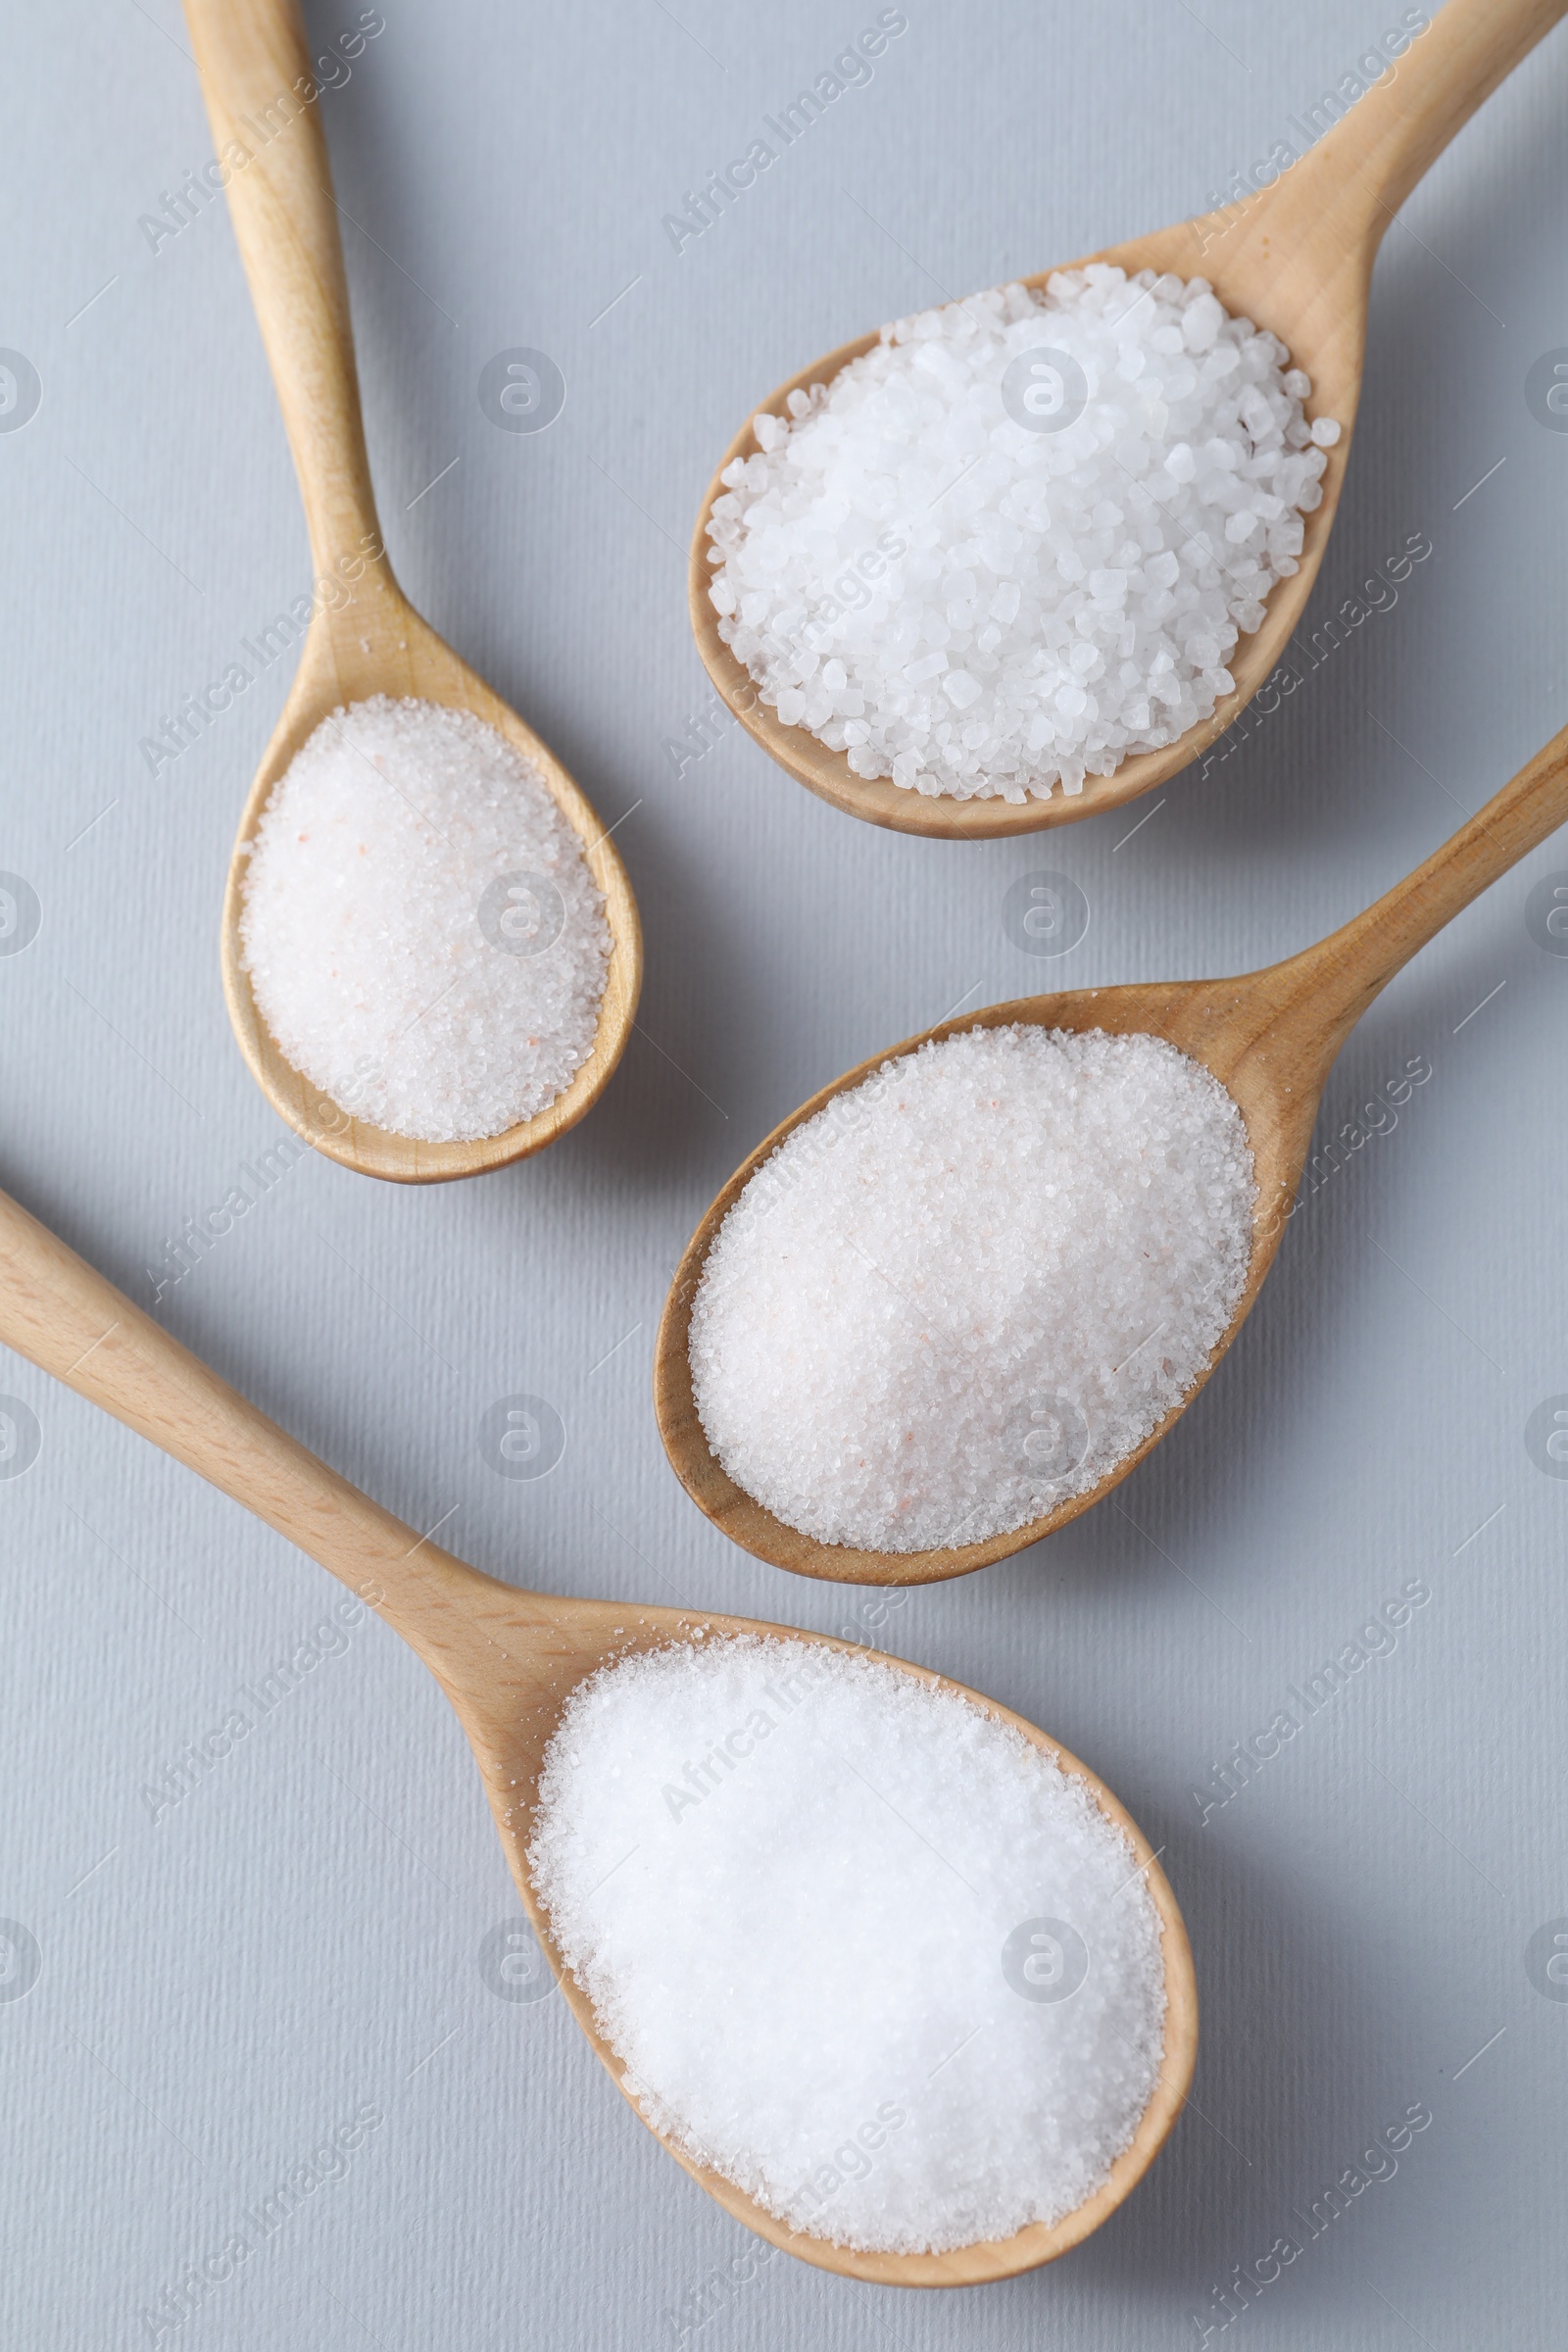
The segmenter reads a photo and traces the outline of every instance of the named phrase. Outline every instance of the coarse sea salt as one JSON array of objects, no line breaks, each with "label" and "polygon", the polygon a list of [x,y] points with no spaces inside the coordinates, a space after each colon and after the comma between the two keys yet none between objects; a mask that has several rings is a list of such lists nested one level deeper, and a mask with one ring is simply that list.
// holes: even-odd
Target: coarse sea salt
[{"label": "coarse sea salt", "polygon": [[718,631],[779,717],[845,755],[853,772],[931,795],[1010,800],[1081,792],[1087,775],[1110,776],[1129,755],[1161,749],[1209,716],[1234,682],[1227,664],[1241,634],[1257,630],[1273,584],[1295,571],[1337,422],[1304,417],[1310,384],[1277,337],[1226,313],[1207,281],[1095,266],[1054,273],[1043,297],[1016,283],[898,320],[827,384],[789,394],[789,417],[757,416],[758,452],[729,466],[710,524]]},{"label": "coarse sea salt", "polygon": [[852,2248],[942,2252],[1063,2218],[1097,2190],[1133,2137],[1160,2073],[1165,2006],[1160,1920],[1129,1842],[1081,1779],[953,1689],[922,1684],[895,1666],[808,1642],[745,1636],[673,1643],[603,1669],[571,1694],[547,1754],[528,1863],[554,1936],[651,2124],[794,2229]]},{"label": "coarse sea salt", "polygon": [[733,1480],[778,1518],[822,1543],[901,1552],[972,1543],[1015,1530],[1096,1484],[1146,1438],[1201,1375],[1242,1293],[1250,1257],[1255,1178],[1244,1124],[1234,1101],[1209,1071],[1155,1037],[1015,1026],[972,1029],[893,1060],[794,1130],[752,1177],[710,1245],[690,1318],[689,1354],[697,1409],[711,1449]]},{"label": "coarse sea salt", "polygon": [[493,1137],[540,1112],[564,1093],[593,1049],[612,945],[602,895],[590,875],[580,841],[540,775],[499,733],[470,713],[424,701],[373,697],[339,710],[315,730],[278,782],[260,821],[243,878],[242,953],[258,1006],[284,1057],[315,1086],[369,1123],[415,1139],[445,1142]]}]

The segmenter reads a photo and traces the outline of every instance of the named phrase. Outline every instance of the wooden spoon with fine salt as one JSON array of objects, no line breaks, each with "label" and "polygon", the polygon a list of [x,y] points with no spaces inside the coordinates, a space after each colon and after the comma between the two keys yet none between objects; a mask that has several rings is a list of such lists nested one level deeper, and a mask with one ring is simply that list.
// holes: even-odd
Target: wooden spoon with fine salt
[{"label": "wooden spoon with fine salt", "polygon": [[[621,2090],[623,2066],[601,2034],[586,1996],[561,1964],[530,1880],[526,1850],[543,1757],[570,1691],[594,1672],[631,1653],[673,1642],[741,1634],[820,1642],[828,1638],[727,1616],[525,1592],[472,1569],[380,1508],[289,1437],[9,1198],[0,1193],[0,1341],[227,1494],[329,1571],[400,1634],[435,1676],[468,1738],[510,1867],[536,1934],[576,2021]],[[1159,1917],[1167,2008],[1162,2068],[1133,2139],[1100,2189],[1061,2221],[942,2254],[860,2253],[790,2230],[715,2172],[703,2168],[656,2132],[685,2170],[734,2218],[797,2258],[841,2275],[887,2285],[972,2285],[1036,2268],[1081,2241],[1124,2200],[1152,2163],[1179,2115],[1193,2075],[1198,2032],[1193,1959],[1175,1898],[1147,1839],[1097,1776],[1027,1722],[993,1700],[903,1660],[886,1660],[925,1685],[941,1681],[1083,1780],[1102,1815],[1126,1837]]]},{"label": "wooden spoon with fine salt", "polygon": [[[602,1094],[630,1036],[641,982],[642,949],[637,906],[620,858],[580,788],[540,739],[415,612],[394,578],[378,524],[360,406],[346,282],[316,80],[297,0],[185,0],[185,10],[236,233],[299,478],[317,579],[333,592],[315,595],[297,676],[247,799],[227,877],[221,938],[223,984],[232,1026],[253,1076],[281,1117],[319,1152],[361,1173],[420,1184],[472,1175],[537,1152],[580,1120]],[[309,737],[342,706],[379,695],[418,699],[471,713],[499,733],[541,777],[573,831],[604,901],[612,946],[593,1047],[564,1092],[540,1112],[497,1135],[467,1142],[422,1142],[374,1125],[313,1084],[285,1059],[255,1001],[240,939],[245,860],[272,789]]]},{"label": "wooden spoon with fine salt", "polygon": [[[964,1575],[1021,1550],[1076,1519],[1116,1487],[1170,1430],[1230,1348],[1273,1261],[1300,1183],[1323,1089],[1338,1053],[1362,1013],[1408,959],[1485,889],[1568,820],[1568,732],[1566,727],[1444,846],[1368,909],[1316,946],[1258,971],[1223,979],[1144,983],[1013,1001],[940,1024],[850,1069],[799,1107],[757,1147],[710,1204],[676,1269],[661,1321],[654,1372],[656,1413],[669,1461],[703,1513],[742,1547],[782,1568],[834,1581],[905,1585]],[[1116,1461],[1097,1484],[1015,1529],[978,1542],[906,1553],[825,1544],[781,1521],[732,1480],[709,1446],[694,1399],[689,1348],[691,1313],[710,1245],[750,1179],[791,1132],[890,1060],[912,1054],[930,1040],[1013,1022],[1073,1031],[1155,1035],[1206,1067],[1230,1093],[1241,1110],[1254,1161],[1257,1188],[1248,1275],[1231,1320],[1199,1378],[1137,1448]]]}]

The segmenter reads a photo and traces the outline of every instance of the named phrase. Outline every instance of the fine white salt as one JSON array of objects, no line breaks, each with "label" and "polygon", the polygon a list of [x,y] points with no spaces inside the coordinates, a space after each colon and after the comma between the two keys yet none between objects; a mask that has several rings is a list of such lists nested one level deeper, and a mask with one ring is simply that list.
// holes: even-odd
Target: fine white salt
[{"label": "fine white salt", "polygon": [[1109,776],[1128,756],[1164,747],[1208,716],[1234,683],[1227,664],[1241,634],[1256,631],[1274,582],[1295,572],[1336,423],[1303,416],[1310,385],[1276,336],[1225,312],[1206,281],[1097,266],[1054,273],[1042,297],[1015,283],[899,320],[830,382],[789,395],[789,418],[756,417],[757,454],[730,465],[710,524],[719,632],[780,718],[845,755],[852,771],[932,795],[1008,799],[1081,793],[1087,775]]},{"label": "fine white salt", "polygon": [[1130,1845],[1077,1776],[950,1688],[928,1688],[894,1666],[805,1641],[727,1636],[666,1646],[605,1668],[572,1693],[547,1754],[528,1863],[554,1936],[649,2122],[794,2229],[846,2246],[905,2252],[947,2250],[1060,2219],[1094,2193],[1133,2136],[1160,2072],[1165,2005],[1159,1919]]},{"label": "fine white salt", "polygon": [[288,1062],[359,1118],[411,1138],[443,1142],[492,1137],[542,1111],[563,1093],[593,1049],[612,943],[602,899],[575,834],[538,772],[496,731],[469,713],[427,702],[375,697],[341,709],[317,727],[275,787],[259,825],[243,881],[242,950],[258,1008]]},{"label": "fine white salt", "polygon": [[1255,1182],[1244,1123],[1232,1098],[1209,1072],[1157,1038],[1020,1026],[969,1030],[890,1062],[795,1130],[755,1173],[714,1237],[693,1305],[688,1346],[697,1409],[711,1449],[735,1482],[781,1520],[823,1543],[901,1552],[970,1543],[1019,1528],[1093,1486],[1146,1438],[1200,1376],[1245,1286]]}]

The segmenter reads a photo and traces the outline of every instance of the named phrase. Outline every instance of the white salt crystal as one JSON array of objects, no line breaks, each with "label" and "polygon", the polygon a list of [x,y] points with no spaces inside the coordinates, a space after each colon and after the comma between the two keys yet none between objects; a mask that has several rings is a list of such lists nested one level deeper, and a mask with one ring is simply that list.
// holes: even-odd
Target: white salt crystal
[{"label": "white salt crystal", "polygon": [[[1043,297],[1013,284],[898,321],[827,385],[790,396],[791,420],[758,419],[760,452],[729,466],[710,525],[719,632],[781,718],[845,751],[844,711],[800,697],[801,657],[820,658],[862,696],[855,767],[931,796],[1026,798],[1111,774],[1129,755],[1162,748],[1210,715],[1225,686],[1189,649],[1195,631],[1218,641],[1222,664],[1259,621],[1270,587],[1296,567],[1291,547],[1259,542],[1255,517],[1312,511],[1336,423],[1303,416],[1309,382],[1275,337],[1226,314],[1206,281],[1096,266],[1054,274]],[[1058,699],[1071,653],[1087,651],[1083,702]],[[1163,673],[1171,688],[1151,710],[1150,687]]]},{"label": "white salt crystal", "polygon": [[1094,1485],[1140,1444],[1198,1380],[1228,1324],[1249,1268],[1255,1179],[1237,1104],[1208,1071],[1153,1036],[1064,1033],[1022,1025],[970,1030],[893,1061],[794,1131],[754,1175],[713,1239],[692,1310],[689,1349],[696,1404],[711,1449],[735,1482],[780,1519],[820,1542],[900,1552],[976,1542],[1019,1527]]},{"label": "white salt crystal", "polygon": [[243,881],[242,949],[257,1004],[284,1057],[315,1086],[373,1124],[416,1139],[443,1142],[490,1137],[539,1113],[563,1093],[593,1049],[612,943],[602,897],[585,863],[581,843],[541,777],[500,734],[469,713],[427,702],[375,697],[341,709],[314,731],[274,789],[258,828]]},{"label": "white salt crystal", "polygon": [[792,2228],[847,2246],[906,2252],[946,2250],[1060,2219],[1096,2191],[1133,2136],[1160,2073],[1165,2006],[1159,1919],[1128,1842],[1078,1778],[952,1689],[926,1687],[893,1666],[805,1641],[725,1636],[642,1653],[602,1671],[572,1693],[547,1754],[528,1863],[555,1938],[648,2119]]}]

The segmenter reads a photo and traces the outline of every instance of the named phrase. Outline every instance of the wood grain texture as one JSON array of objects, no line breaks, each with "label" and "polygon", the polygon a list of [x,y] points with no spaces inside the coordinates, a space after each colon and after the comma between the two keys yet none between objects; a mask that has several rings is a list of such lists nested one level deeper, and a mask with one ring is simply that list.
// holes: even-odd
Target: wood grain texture
[{"label": "wood grain texture", "polygon": [[[757,1147],[713,1200],[681,1259],[663,1308],[655,1353],[654,1403],[666,1453],[683,1486],[708,1517],[742,1547],[778,1567],[838,1582],[905,1586],[966,1575],[1026,1547],[1071,1522],[1108,1494],[1162,1439],[1201,1389],[1236,1337],[1276,1255],[1301,1178],[1324,1084],[1344,1042],[1362,1013],[1404,962],[1477,896],[1568,819],[1568,728],[1564,730],[1431,858],[1360,915],[1312,949],[1259,971],[1227,979],[1141,984],[1018,1000],[943,1023],[855,1066],[799,1107]],[[1257,1187],[1249,1273],[1234,1314],[1200,1378],[1137,1449],[1120,1460],[1095,1488],[1015,1530],[979,1543],[912,1552],[889,1552],[823,1544],[783,1523],[733,1482],[710,1449],[695,1405],[689,1354],[690,1317],[709,1250],[721,1224],[756,1170],[793,1130],[884,1064],[937,1039],[1016,1022],[1068,1030],[1157,1035],[1207,1067],[1237,1101],[1253,1153]]]},{"label": "wood grain texture", "polygon": [[[413,609],[396,584],[380,534],[363,429],[345,278],[319,107],[297,0],[186,0],[185,9],[235,229],[297,469],[317,574],[339,583],[343,601],[317,599],[293,687],[246,801],[229,871],[222,915],[221,963],[229,1016],[253,1076],[284,1120],[318,1151],[360,1173],[420,1184],[471,1175],[532,1154],[576,1123],[603,1092],[628,1041],[641,983],[642,942],[635,901],[618,854],[583,794],[552,753]],[[241,876],[260,818],[277,780],[315,728],[342,705],[377,694],[423,699],[471,713],[501,733],[539,773],[579,839],[591,873],[603,894],[613,947],[592,1051],[564,1092],[542,1112],[495,1137],[466,1143],[426,1144],[367,1123],[307,1081],[282,1055],[256,1004],[240,948]]]},{"label": "wood grain texture", "polygon": [[[1055,269],[1097,263],[1208,278],[1226,309],[1275,332],[1311,378],[1310,415],[1335,418],[1343,429],[1321,478],[1322,504],[1306,516],[1298,571],[1274,587],[1259,630],[1241,640],[1229,666],[1236,685],[1206,721],[1164,749],[1126,759],[1109,778],[1088,776],[1081,793],[1026,802],[931,796],[854,774],[846,760],[801,727],[782,724],[723,640],[710,596],[709,522],[728,466],[759,449],[750,418],[733,439],[705,494],[688,557],[689,607],[699,651],[717,692],[757,742],[795,779],[841,810],[900,832],[961,840],[1011,836],[1074,822],[1141,797],[1195,760],[1231,724],[1274,669],[1305,609],[1338,509],[1360,393],[1371,270],[1383,232],[1411,188],[1485,99],[1568,10],[1568,0],[1448,0],[1429,29],[1304,157],[1265,190],[1232,207],[1038,272],[1021,282],[1041,294]],[[843,345],[779,384],[755,413],[784,417],[790,393],[825,383],[879,341],[879,329]]]},{"label": "wood grain texture", "polygon": [[[575,2018],[624,2096],[623,2068],[600,2034],[585,1994],[563,1966],[532,1886],[526,1853],[544,1755],[569,1692],[598,1668],[629,1654],[699,1636],[741,1634],[818,1641],[845,1652],[855,1644],[743,1619],[519,1592],[466,1565],[376,1505],[268,1418],[9,1198],[0,1193],[0,1341],[215,1485],[326,1568],[401,1635],[439,1682],[468,1738],[511,1869],[536,1934]],[[911,1663],[886,1660],[929,1687],[940,1679],[1085,1782],[1104,1816],[1129,1839],[1160,1918],[1167,2011],[1162,2070],[1134,2138],[1099,2191],[1059,2223],[936,2256],[862,2255],[791,2230],[726,2180],[662,2140],[689,2174],[737,2220],[808,2264],[878,2283],[971,2285],[1040,2266],[1079,2242],[1127,2197],[1163,2143],[1184,2103],[1197,2056],[1197,1994],[1191,1950],[1177,1903],[1147,1838],[1090,1769],[1009,1709]]]}]

